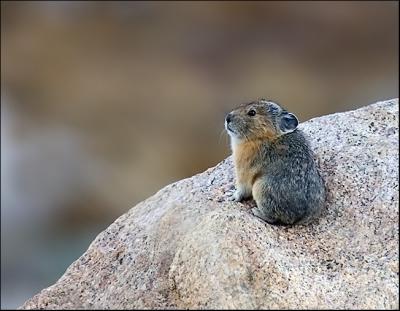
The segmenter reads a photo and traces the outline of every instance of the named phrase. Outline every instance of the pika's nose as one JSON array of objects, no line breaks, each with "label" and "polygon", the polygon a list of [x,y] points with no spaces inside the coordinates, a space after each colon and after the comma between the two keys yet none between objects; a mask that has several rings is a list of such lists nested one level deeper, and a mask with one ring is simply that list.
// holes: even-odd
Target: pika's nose
[{"label": "pika's nose", "polygon": [[226,117],[226,122],[229,123],[231,122],[232,118],[232,116],[230,112]]}]

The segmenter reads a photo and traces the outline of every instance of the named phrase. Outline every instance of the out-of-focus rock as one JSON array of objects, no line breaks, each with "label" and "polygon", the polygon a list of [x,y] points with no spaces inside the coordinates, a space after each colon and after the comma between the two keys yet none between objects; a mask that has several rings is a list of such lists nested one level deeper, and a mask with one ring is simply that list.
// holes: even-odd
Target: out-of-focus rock
[{"label": "out-of-focus rock", "polygon": [[328,192],[327,207],[322,216],[309,226],[279,227],[266,224],[251,214],[252,201],[242,204],[228,201],[228,196],[232,193],[234,177],[230,158],[201,174],[169,185],[122,216],[96,238],[85,254],[70,266],[58,282],[27,301],[21,308],[66,309],[78,308],[107,309],[157,308],[246,309],[252,308],[365,309],[399,308],[398,243],[399,183],[398,158],[399,152],[398,113],[398,98],[378,103],[356,110],[313,119],[299,126],[308,136],[326,183]]}]

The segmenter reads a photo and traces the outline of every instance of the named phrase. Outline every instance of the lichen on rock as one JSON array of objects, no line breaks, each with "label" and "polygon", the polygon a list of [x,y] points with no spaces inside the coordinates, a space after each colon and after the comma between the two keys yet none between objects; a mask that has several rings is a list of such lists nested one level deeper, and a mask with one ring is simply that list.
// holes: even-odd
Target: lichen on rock
[{"label": "lichen on rock", "polygon": [[118,219],[92,242],[85,254],[72,264],[58,282],[27,301],[21,309],[136,309],[140,308],[165,309],[268,309],[399,309],[399,248],[398,244],[399,214],[399,136],[398,99],[380,102],[352,111],[315,118],[300,125],[310,142],[327,188],[327,206],[321,217],[308,226],[281,227],[268,225],[252,215],[250,211],[255,202],[235,203],[228,199],[233,190],[234,178],[231,157],[202,173],[167,186],[153,196],[138,204]]}]

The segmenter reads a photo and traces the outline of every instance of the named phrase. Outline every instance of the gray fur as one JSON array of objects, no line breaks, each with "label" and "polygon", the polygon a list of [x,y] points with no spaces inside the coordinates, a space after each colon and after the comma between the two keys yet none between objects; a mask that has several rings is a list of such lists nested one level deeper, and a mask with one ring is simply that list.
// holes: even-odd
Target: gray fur
[{"label": "gray fur", "polygon": [[[253,209],[254,215],[272,224],[278,224],[289,225],[297,223],[307,223],[310,219],[319,214],[324,205],[325,199],[325,189],[323,180],[319,173],[311,151],[304,135],[297,127],[298,121],[296,117],[272,101],[260,100],[248,104],[244,104],[229,114],[225,125],[231,138],[232,144],[237,144],[243,141],[255,140],[262,141],[260,148],[250,163],[249,171],[256,172],[257,177],[252,186],[252,194],[257,204],[257,208]],[[275,133],[273,139],[260,138],[265,126]],[[258,120],[265,120],[266,126],[255,123],[255,116],[248,116],[249,109],[256,109]],[[234,200],[240,200],[245,197],[242,189],[237,189]]]},{"label": "gray fur", "polygon": [[254,214],[259,217],[270,223],[294,224],[300,222],[306,222],[313,216],[318,214],[322,208],[325,200],[325,194],[324,183],[318,171],[311,151],[303,134],[300,130],[296,129],[295,131],[281,136],[275,141],[271,143],[266,142],[262,147],[259,157],[254,163],[262,163],[259,168],[263,175],[256,182],[261,183],[264,195],[262,199],[257,202],[257,209]]}]

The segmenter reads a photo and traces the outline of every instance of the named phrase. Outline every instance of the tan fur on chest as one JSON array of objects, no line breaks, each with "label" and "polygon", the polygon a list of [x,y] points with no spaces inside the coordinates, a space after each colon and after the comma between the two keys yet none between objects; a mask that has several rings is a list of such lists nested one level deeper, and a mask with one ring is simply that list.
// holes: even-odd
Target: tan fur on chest
[{"label": "tan fur on chest", "polygon": [[261,142],[257,141],[247,141],[236,144],[233,148],[233,157],[237,179],[238,183],[244,183],[252,186],[254,182],[260,172],[258,167],[254,163],[258,161],[254,161],[259,155]]}]

